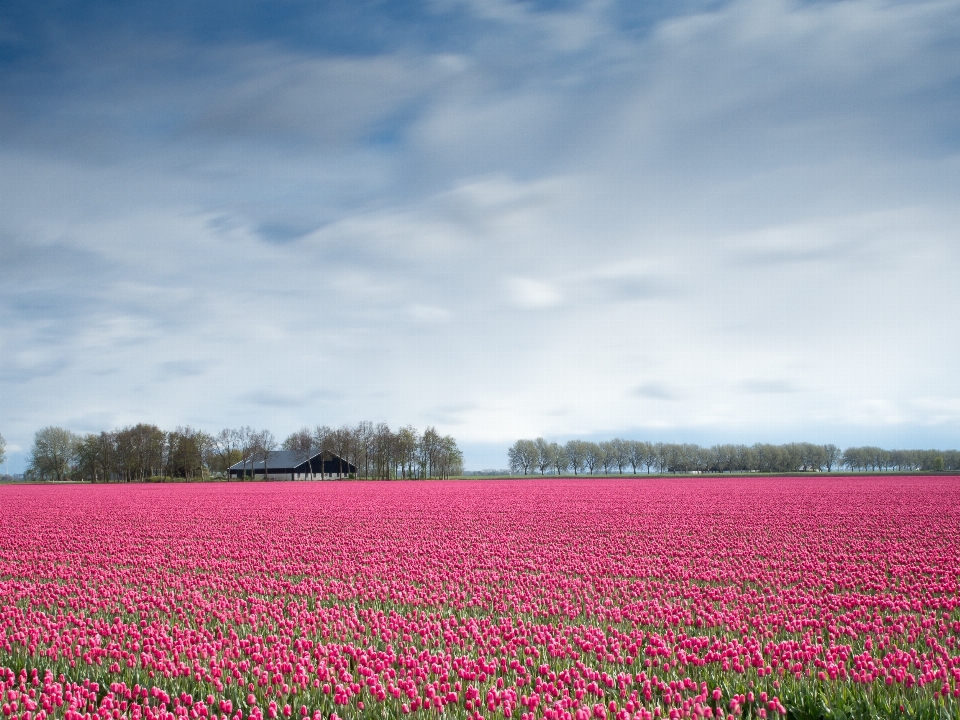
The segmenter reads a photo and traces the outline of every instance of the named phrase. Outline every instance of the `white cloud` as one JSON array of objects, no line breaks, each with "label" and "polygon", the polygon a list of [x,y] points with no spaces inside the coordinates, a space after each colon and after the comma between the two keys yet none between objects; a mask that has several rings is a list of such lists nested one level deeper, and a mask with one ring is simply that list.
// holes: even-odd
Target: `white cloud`
[{"label": "white cloud", "polygon": [[408,312],[413,319],[421,323],[433,324],[450,322],[453,317],[451,313],[445,309],[433,306],[414,303],[408,307]]},{"label": "white cloud", "polygon": [[556,307],[561,304],[562,300],[561,294],[554,286],[549,283],[534,279],[526,278],[507,278],[506,283],[507,292],[512,303],[518,307],[530,309],[544,309]]}]

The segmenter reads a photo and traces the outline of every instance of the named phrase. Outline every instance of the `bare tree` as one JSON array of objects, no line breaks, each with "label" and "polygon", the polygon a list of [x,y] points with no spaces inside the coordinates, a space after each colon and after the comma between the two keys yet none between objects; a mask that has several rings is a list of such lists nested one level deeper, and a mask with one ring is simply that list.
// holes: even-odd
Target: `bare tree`
[{"label": "bare tree", "polygon": [[255,457],[263,462],[264,468],[264,480],[269,480],[268,464],[270,456],[277,450],[277,442],[271,431],[264,429],[254,433],[253,444],[253,453]]},{"label": "bare tree", "polygon": [[332,433],[329,440],[333,451],[339,458],[338,477],[342,478],[344,474],[343,460],[349,461],[349,456],[352,455],[354,436],[352,429],[349,426],[345,425]]},{"label": "bare tree", "polygon": [[246,467],[249,460],[251,470],[251,479],[253,476],[253,469],[254,457],[256,446],[256,433],[251,426],[242,426],[236,431],[236,438],[237,446],[242,456],[243,466],[243,476],[246,477]]},{"label": "bare tree", "polygon": [[371,422],[365,421],[359,423],[354,429],[353,434],[354,460],[353,464],[357,466],[357,477],[378,478],[382,479],[384,475],[381,466],[383,462],[389,463],[389,454],[391,450],[391,439],[392,433],[386,423],[380,423],[376,426]]},{"label": "bare tree", "polygon": [[5,450],[6,446],[6,442],[1,433],[0,435],[0,464],[4,463],[7,458]]},{"label": "bare tree", "polygon": [[211,446],[212,458],[208,461],[211,469],[218,472],[228,473],[231,466],[244,458],[240,445],[239,430],[225,428],[211,438]]},{"label": "bare tree", "polygon": [[324,479],[325,469],[325,457],[332,452],[333,438],[334,432],[329,426],[323,425],[317,425],[313,432],[313,446],[320,455],[320,467],[321,479]]},{"label": "bare tree", "polygon": [[[288,436],[281,445],[281,449],[295,452],[298,458],[297,463],[309,460],[313,454],[314,450],[314,441],[313,434],[307,426],[302,428]],[[313,475],[311,462],[310,469],[310,477],[312,480]]]},{"label": "bare tree", "polygon": [[308,427],[304,427],[290,435],[284,440],[281,446],[283,450],[301,453],[308,453],[312,450],[314,443],[313,434]]}]

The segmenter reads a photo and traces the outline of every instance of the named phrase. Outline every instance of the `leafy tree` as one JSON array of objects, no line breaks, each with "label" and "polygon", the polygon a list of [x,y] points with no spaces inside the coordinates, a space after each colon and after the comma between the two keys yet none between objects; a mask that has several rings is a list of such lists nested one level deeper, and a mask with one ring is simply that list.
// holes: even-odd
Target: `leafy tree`
[{"label": "leafy tree", "polygon": [[550,446],[550,451],[553,465],[552,465],[558,475],[562,474],[567,469],[569,462],[565,448],[554,441]]},{"label": "leafy tree", "polygon": [[605,455],[603,448],[598,443],[587,441],[584,443],[585,451],[585,463],[590,473],[593,474],[602,467]]},{"label": "leafy tree", "polygon": [[75,476],[80,479],[95,482],[109,482],[118,478],[118,469],[116,443],[116,433],[102,432],[98,434],[89,434],[79,438],[75,446],[76,458]]},{"label": "leafy tree", "polygon": [[70,470],[70,466],[76,455],[76,449],[77,437],[71,432],[63,428],[50,426],[37,431],[34,438],[34,443],[28,461],[27,474],[41,480],[53,480],[61,482],[68,478]]},{"label": "leafy tree", "polygon": [[396,437],[394,461],[400,469],[399,477],[406,478],[410,478],[414,477],[415,463],[417,453],[417,449],[420,439],[418,431],[413,426],[406,426],[399,429]]},{"label": "leafy tree", "polygon": [[831,444],[822,445],[823,453],[823,457],[826,469],[827,472],[831,472],[834,467],[840,463],[842,456],[840,449],[835,445]]},{"label": "leafy tree", "polygon": [[540,471],[543,476],[547,469],[553,467],[554,463],[553,452],[555,447],[549,443],[542,437],[538,437],[534,442],[537,452],[537,458],[535,464]]},{"label": "leafy tree", "polygon": [[517,441],[508,451],[508,460],[510,464],[511,471],[526,475],[536,468],[539,460],[539,452],[535,442],[527,439],[522,439]]},{"label": "leafy tree", "polygon": [[587,442],[580,440],[569,440],[564,447],[566,456],[568,460],[569,466],[574,472],[574,476],[583,471],[586,465],[587,451]]},{"label": "leafy tree", "polygon": [[641,441],[625,441],[628,455],[628,461],[634,474],[638,474],[638,469],[643,466],[646,458],[645,443]]},{"label": "leafy tree", "polygon": [[190,479],[198,475],[201,480],[205,479],[205,458],[209,455],[214,439],[208,434],[187,426],[177,428],[172,432],[168,434],[167,445],[167,473],[172,477],[179,477]]},{"label": "leafy tree", "polygon": [[[140,423],[112,433],[114,444],[116,468],[113,474],[117,475],[118,479],[128,482],[135,480],[143,480],[148,477],[170,471],[169,464],[169,435],[155,425]],[[168,457],[163,457],[166,451]]]},{"label": "leafy tree", "polygon": [[[393,459],[396,453],[397,437],[386,423],[378,423],[367,436],[367,451],[364,456],[372,463],[374,477],[389,479],[393,468]],[[443,443],[441,443],[440,451],[441,455],[441,466],[445,460]],[[369,477],[369,471],[365,473]]]},{"label": "leafy tree", "polygon": [[435,475],[443,479],[456,475],[463,474],[463,456],[462,452],[458,447],[454,438],[448,435],[441,438],[439,445],[439,451],[435,467]]}]

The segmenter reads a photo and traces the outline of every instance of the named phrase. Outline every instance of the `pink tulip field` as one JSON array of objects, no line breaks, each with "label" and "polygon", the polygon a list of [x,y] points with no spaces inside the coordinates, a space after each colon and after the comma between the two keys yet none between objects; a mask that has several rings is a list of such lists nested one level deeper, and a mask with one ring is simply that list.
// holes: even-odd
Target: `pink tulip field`
[{"label": "pink tulip field", "polygon": [[399,718],[489,718],[587,720],[721,717],[960,718],[960,477],[922,477],[609,479],[415,482],[261,483],[177,485],[0,486],[0,689],[3,717],[25,720],[217,720]]}]

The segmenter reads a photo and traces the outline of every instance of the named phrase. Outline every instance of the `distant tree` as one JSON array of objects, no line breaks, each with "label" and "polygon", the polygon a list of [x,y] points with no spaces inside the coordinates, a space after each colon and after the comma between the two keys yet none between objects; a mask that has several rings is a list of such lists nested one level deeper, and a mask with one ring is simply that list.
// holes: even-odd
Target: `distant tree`
[{"label": "distant tree", "polygon": [[651,445],[652,452],[649,457],[649,459],[654,461],[659,473],[664,473],[667,467],[667,461],[668,445],[662,442],[658,442]]},{"label": "distant tree", "polygon": [[622,468],[626,463],[626,458],[621,446],[623,441],[618,438],[613,440],[598,443],[602,453],[600,466],[604,474],[611,474],[614,468],[618,468],[622,475]]},{"label": "distant tree", "polygon": [[755,459],[752,449],[746,445],[742,444],[738,444],[733,446],[731,465],[731,470],[741,472],[753,470],[755,466]]},{"label": "distant tree", "polygon": [[610,443],[610,453],[613,466],[617,467],[619,473],[623,474],[625,466],[630,465],[630,461],[632,446],[632,442],[619,438],[614,438]]},{"label": "distant tree", "polygon": [[286,437],[280,448],[287,451],[293,451],[306,454],[312,450],[314,443],[313,433],[306,426]]},{"label": "distant tree", "polygon": [[[337,455],[339,459],[338,476],[342,478],[345,473],[344,461],[348,462],[354,455],[354,447],[355,435],[353,429],[347,425],[344,425],[331,433],[329,440],[332,451]],[[421,460],[429,467],[429,457],[432,450],[432,445],[434,437],[438,437],[434,431],[433,436],[427,440],[427,446],[422,447],[423,453]]]},{"label": "distant tree", "polygon": [[263,462],[264,468],[264,480],[268,479],[269,474],[268,469],[269,459],[277,449],[277,442],[272,432],[267,429],[263,429],[254,433],[253,444],[253,456],[258,460]]},{"label": "distant tree", "polygon": [[822,445],[824,465],[827,472],[831,472],[833,468],[839,464],[842,457],[842,453],[836,445],[830,444]]},{"label": "distant tree", "polygon": [[199,475],[201,480],[205,479],[205,456],[207,456],[213,443],[213,438],[208,434],[188,426],[180,426],[167,435],[167,474],[173,477],[181,477],[188,480]]},{"label": "distant tree", "polygon": [[534,442],[537,452],[537,458],[535,464],[543,476],[546,470],[554,465],[553,450],[553,445],[549,443],[542,437],[538,437]]},{"label": "distant tree", "polygon": [[256,433],[251,426],[243,426],[234,431],[238,449],[242,456],[243,466],[243,476],[246,477],[246,472],[247,464],[250,464],[251,471],[250,476],[253,477],[253,469],[256,440]]},{"label": "distant tree", "polygon": [[211,454],[208,464],[212,472],[228,473],[231,466],[245,458],[240,447],[240,434],[238,430],[226,428],[211,437]]},{"label": "distant tree", "polygon": [[821,445],[810,443],[801,443],[802,452],[802,469],[808,471],[823,471],[827,466],[827,460],[825,447]]},{"label": "distant tree", "polygon": [[6,442],[1,433],[0,435],[0,464],[4,463],[7,458],[5,450],[6,446]]},{"label": "distant tree", "polygon": [[587,442],[580,440],[569,440],[564,447],[570,468],[576,476],[586,468],[587,450]]},{"label": "distant tree", "polygon": [[454,438],[448,435],[441,438],[436,467],[436,476],[445,479],[452,476],[461,475],[463,472],[463,453],[458,447]]},{"label": "distant tree", "polygon": [[585,463],[590,473],[595,474],[598,470],[602,468],[605,457],[605,453],[603,448],[598,443],[587,441],[584,443],[586,452]]},{"label": "distant tree", "polygon": [[373,451],[372,447],[375,433],[373,422],[363,421],[349,431],[351,439],[349,446],[348,455],[344,456],[346,460],[352,462],[357,468],[357,477],[363,477],[369,476],[369,467]]},{"label": "distant tree", "polygon": [[851,470],[856,470],[861,469],[861,458],[859,448],[852,447],[844,449],[842,456],[842,464]]},{"label": "distant tree", "polygon": [[97,436],[94,434],[88,434],[77,438],[74,449],[75,453],[75,465],[73,474],[75,479],[86,480],[95,482],[99,479],[97,476],[96,449],[96,440]]},{"label": "distant tree", "polygon": [[638,474],[638,468],[642,468],[645,460],[644,444],[642,441],[631,440],[625,441],[628,457],[628,461],[634,474]]},{"label": "distant tree", "polygon": [[557,475],[561,475],[567,468],[569,464],[565,448],[554,441],[550,446],[550,451],[553,464],[552,466],[555,470]]},{"label": "distant tree", "polygon": [[712,448],[706,448],[693,443],[690,447],[690,465],[689,469],[695,470],[702,473],[715,469],[717,462],[716,454]]},{"label": "distant tree", "polygon": [[947,450],[943,452],[945,464],[945,469],[953,471],[960,470],[960,451],[954,450]]},{"label": "distant tree", "polygon": [[683,448],[680,444],[674,443],[664,443],[662,452],[665,459],[665,469],[670,472],[675,473],[684,471],[685,459],[683,452]]},{"label": "distant tree", "polygon": [[[162,464],[162,450],[164,433],[158,426],[139,422],[132,430],[136,438],[137,463],[141,480],[145,478],[156,474]],[[206,440],[202,440],[197,444],[202,448]]]},{"label": "distant tree", "polygon": [[323,479],[324,468],[323,461],[332,453],[333,437],[334,431],[329,426],[323,425],[318,425],[314,428],[313,435],[313,446],[316,452],[320,453],[321,457],[321,479]]},{"label": "distant tree", "polygon": [[515,442],[508,451],[508,459],[510,466],[512,472],[519,473],[528,474],[536,468],[539,460],[539,452],[535,442],[528,439],[522,439]]},{"label": "distant tree", "polygon": [[397,464],[399,468],[398,476],[404,478],[411,478],[415,476],[416,460],[417,447],[420,439],[418,431],[413,426],[405,426],[398,430],[396,436],[396,442],[394,460]]},{"label": "distant tree", "polygon": [[79,438],[75,446],[76,458],[76,472],[76,478],[93,482],[107,482],[119,478],[116,447],[116,434],[111,432],[102,432],[98,434],[89,434]]},{"label": "distant tree", "polygon": [[71,432],[63,428],[50,426],[35,432],[34,443],[28,461],[27,473],[41,480],[54,480],[62,482],[68,477],[71,463],[75,457],[77,437]]},{"label": "distant tree", "polygon": [[710,465],[709,470],[715,472],[722,473],[729,470],[732,463],[733,449],[733,445],[714,445],[709,449],[710,455]]},{"label": "distant tree", "polygon": [[[391,477],[394,464],[393,459],[396,453],[398,439],[386,423],[379,423],[374,426],[367,438],[367,450],[364,454],[368,461],[366,465],[373,468],[373,477],[387,479]],[[447,459],[445,454],[446,450],[445,446],[441,442],[441,464],[445,465]]]}]

